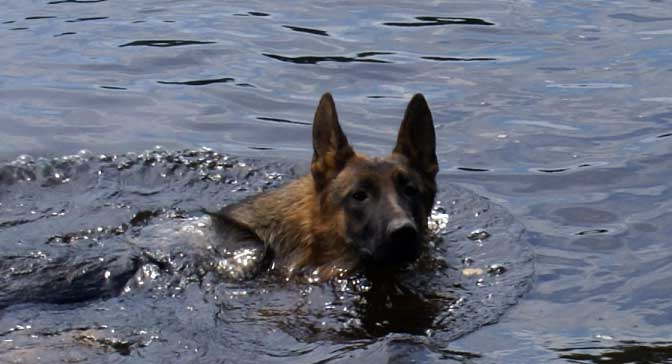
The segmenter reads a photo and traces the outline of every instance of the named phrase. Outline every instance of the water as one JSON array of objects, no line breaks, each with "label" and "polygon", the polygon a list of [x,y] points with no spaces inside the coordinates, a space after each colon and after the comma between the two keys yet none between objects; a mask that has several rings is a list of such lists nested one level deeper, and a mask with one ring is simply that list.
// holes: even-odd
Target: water
[{"label": "water", "polygon": [[[5,161],[0,182],[0,239],[5,247],[1,267],[9,269],[11,256],[34,276],[48,277],[47,256],[94,273],[71,277],[79,291],[55,279],[41,285],[26,275],[5,282],[34,290],[31,296],[3,288],[2,302],[11,304],[0,317],[0,356],[7,362],[112,361],[246,362],[262,356],[268,362],[352,362],[615,363],[672,361],[670,190],[672,99],[670,94],[672,14],[668,3],[656,1],[600,2],[491,2],[332,4],[317,2],[114,2],[104,1],[28,1],[6,4],[0,17],[3,51],[0,55],[0,160]],[[317,341],[309,340],[314,314],[301,292],[309,286],[259,281],[269,293],[253,292],[237,306],[205,297],[223,297],[218,290],[238,291],[208,274],[212,256],[204,247],[182,255],[190,235],[177,234],[186,225],[199,229],[199,208],[224,204],[266,186],[265,172],[290,176],[310,159],[310,120],[320,93],[329,90],[334,94],[345,132],[359,151],[376,155],[389,152],[406,102],[415,91],[425,93],[436,119],[443,202],[456,200],[467,227],[443,242],[453,247],[479,247],[468,235],[481,227],[490,234],[474,262],[479,269],[498,263],[506,269],[501,275],[464,275],[464,250],[445,255],[452,270],[443,278],[475,283],[461,288],[474,315],[458,312],[455,326],[420,321],[415,327],[436,329],[430,334],[391,324],[376,332],[364,324],[344,330],[318,330]],[[193,158],[203,146],[266,171],[246,178],[229,167],[225,178],[252,183],[248,191],[219,187],[227,181],[199,177],[199,161],[184,175],[160,176],[165,162],[140,168],[132,155],[162,144],[168,156]],[[491,307],[481,302],[478,277],[504,280]],[[127,161],[127,175],[95,174],[98,167],[113,172],[120,160],[100,160],[101,153]],[[486,219],[468,219],[483,203],[497,211]],[[81,148],[92,151],[80,161],[54,161],[50,158],[76,154]],[[253,321],[226,322],[221,313],[230,309]],[[342,304],[360,308],[354,318],[372,318],[351,296]],[[440,301],[439,310],[426,309],[421,317],[440,317],[447,305]],[[109,269],[109,284],[85,284]],[[525,251],[528,244],[535,255],[533,280]],[[45,173],[15,174],[22,163]],[[254,304],[278,308],[261,318]],[[180,294],[151,294],[160,289],[180,288]],[[532,287],[517,303],[512,298],[528,284]],[[520,222],[527,232],[518,240],[513,233]],[[120,283],[133,271],[130,293]],[[326,327],[336,327],[341,317],[330,316]],[[165,242],[165,230],[183,238]],[[319,299],[335,294],[315,287]],[[183,267],[170,274],[151,268]],[[479,225],[488,221],[499,224],[493,230]],[[496,250],[488,242],[501,242],[505,251]],[[103,254],[117,260],[94,263]],[[16,159],[29,153],[36,161]]]}]

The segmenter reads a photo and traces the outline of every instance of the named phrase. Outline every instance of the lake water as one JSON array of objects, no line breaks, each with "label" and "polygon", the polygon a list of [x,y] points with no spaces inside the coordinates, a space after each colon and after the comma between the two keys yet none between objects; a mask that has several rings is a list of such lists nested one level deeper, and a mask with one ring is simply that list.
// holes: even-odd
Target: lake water
[{"label": "lake water", "polygon": [[[0,86],[0,278],[0,361],[11,363],[57,362],[372,363],[630,363],[672,363],[672,87],[672,7],[664,1],[410,2],[274,2],[46,0],[7,3],[0,15]],[[197,237],[208,234],[200,209],[218,207],[259,190],[271,188],[304,170],[311,155],[311,118],[321,93],[333,92],[343,128],[358,151],[380,156],[391,149],[404,108],[413,93],[424,92],[433,112],[437,134],[442,206],[435,213],[440,237],[432,271],[407,272],[407,292],[379,305],[367,282],[355,278],[331,285],[288,283],[268,275],[252,282],[228,281],[216,272],[226,253],[210,251]],[[479,228],[492,234],[486,239],[468,239]],[[484,269],[483,274],[460,274],[466,266]]]}]

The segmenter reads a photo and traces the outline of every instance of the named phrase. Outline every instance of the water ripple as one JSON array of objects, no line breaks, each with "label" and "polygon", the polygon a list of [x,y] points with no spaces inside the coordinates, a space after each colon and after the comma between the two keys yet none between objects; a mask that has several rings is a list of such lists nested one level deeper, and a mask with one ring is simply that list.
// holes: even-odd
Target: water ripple
[{"label": "water ripple", "polygon": [[256,119],[265,121],[269,121],[281,123],[295,124],[302,125],[313,125],[310,123],[306,122],[294,121],[285,119],[266,117],[257,117]]},{"label": "water ripple", "polygon": [[100,20],[108,19],[108,17],[88,17],[84,18],[79,18],[70,20],[66,20],[67,23],[72,23],[89,21]]},{"label": "water ripple", "polygon": [[491,170],[487,169],[480,168],[464,167],[458,167],[457,169],[462,171],[471,172],[488,172]]},{"label": "water ripple", "polygon": [[263,12],[249,11],[251,12],[245,13],[238,13],[233,15],[236,16],[250,16],[263,17],[267,17],[271,15],[271,14]]},{"label": "water ripple", "polygon": [[420,16],[414,18],[419,21],[411,22],[386,22],[382,25],[402,27],[419,27],[428,26],[451,25],[483,25],[490,26],[495,24],[482,19],[476,18],[447,17]]},{"label": "water ripple", "polygon": [[626,13],[620,13],[609,15],[609,17],[617,19],[627,20],[633,22],[639,23],[644,22],[648,22],[667,21],[672,20],[672,17],[657,17],[643,16],[634,14]]},{"label": "water ripple", "polygon": [[419,58],[421,58],[421,59],[437,61],[452,61],[461,62],[484,61],[494,61],[498,60],[496,58],[486,57],[463,58],[457,57],[450,57],[428,56],[424,56]]},{"label": "water ripple", "polygon": [[357,53],[357,57],[368,57],[376,55],[393,55],[396,53],[394,52],[390,52],[370,51],[366,51],[368,52],[363,52]]},{"label": "water ripple", "polygon": [[581,231],[575,234],[580,236],[587,235],[604,234],[609,232],[609,230],[600,228],[601,229],[593,229],[589,230]]},{"label": "water ripple", "polygon": [[214,44],[217,42],[209,41],[204,41],[182,40],[138,40],[131,42],[127,43],[117,46],[120,47],[139,46],[162,47],[170,47],[192,45]]},{"label": "water ripple", "polygon": [[51,5],[54,4],[70,3],[79,4],[99,3],[107,1],[108,0],[58,0],[56,1],[52,1],[47,3]]},{"label": "water ripple", "polygon": [[327,32],[322,30],[309,28],[294,26],[287,25],[283,25],[283,27],[287,28],[294,31],[299,32],[307,33],[322,36],[330,36]]},{"label": "water ripple", "polygon": [[562,84],[558,83],[550,83],[545,86],[549,88],[574,89],[612,89],[629,88],[633,85],[622,83],[598,82],[587,82],[585,83],[566,83]]},{"label": "water ripple", "polygon": [[207,85],[215,83],[229,83],[235,81],[233,78],[225,77],[227,78],[209,79],[198,80],[184,81],[156,81],[161,84],[172,85],[179,85],[200,86]]},{"label": "water ripple", "polygon": [[114,86],[100,86],[100,88],[112,90],[127,90],[127,88]]},{"label": "water ripple", "polygon": [[555,169],[541,169],[537,170],[540,172],[547,173],[557,173],[564,172],[570,169],[568,168],[559,168]]},{"label": "water ripple", "polygon": [[356,62],[367,63],[392,63],[392,62],[383,60],[375,59],[361,58],[357,58],[342,56],[305,56],[291,57],[273,54],[262,53],[264,56],[284,62],[299,64],[317,64],[321,62],[327,62],[350,63]]}]

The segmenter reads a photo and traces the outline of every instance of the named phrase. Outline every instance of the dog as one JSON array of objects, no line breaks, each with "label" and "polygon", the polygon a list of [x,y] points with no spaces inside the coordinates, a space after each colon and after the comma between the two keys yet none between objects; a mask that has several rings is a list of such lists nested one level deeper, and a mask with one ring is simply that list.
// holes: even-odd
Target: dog
[{"label": "dog", "polygon": [[435,148],[435,132],[431,113],[423,94],[415,94],[407,106],[393,152],[384,158],[371,158],[355,152],[342,131],[331,94],[325,93],[321,98],[315,113],[312,132],[314,151],[309,173],[277,189],[259,194],[224,208],[212,216],[217,223],[238,239],[249,239],[264,244],[274,267],[282,267],[292,274],[300,272],[314,276],[324,281],[358,269],[377,269],[387,272],[411,263],[420,256],[428,234],[427,224],[437,191],[436,180],[438,166]]}]

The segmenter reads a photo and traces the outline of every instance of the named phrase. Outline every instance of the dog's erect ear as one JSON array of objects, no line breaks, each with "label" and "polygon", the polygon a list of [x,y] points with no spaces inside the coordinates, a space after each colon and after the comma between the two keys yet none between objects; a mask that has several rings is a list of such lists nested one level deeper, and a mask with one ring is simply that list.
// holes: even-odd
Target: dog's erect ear
[{"label": "dog's erect ear", "polygon": [[426,101],[422,94],[415,94],[409,103],[406,110],[399,132],[396,145],[393,152],[405,156],[413,166],[419,170],[426,176],[433,179],[436,175],[438,171],[438,166],[435,148],[435,134],[432,116]]},{"label": "dog's erect ear", "polygon": [[311,172],[317,189],[320,190],[343,169],[348,160],[354,156],[354,152],[340,126],[334,102],[331,94],[325,93],[321,98],[314,117],[313,126],[313,142],[314,152],[311,167]]}]

